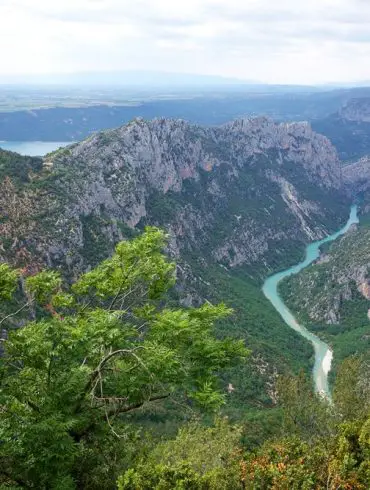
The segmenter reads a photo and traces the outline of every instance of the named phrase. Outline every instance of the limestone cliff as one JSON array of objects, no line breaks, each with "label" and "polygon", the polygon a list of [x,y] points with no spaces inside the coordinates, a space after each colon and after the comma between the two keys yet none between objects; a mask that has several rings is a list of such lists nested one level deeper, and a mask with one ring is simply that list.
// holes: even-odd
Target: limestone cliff
[{"label": "limestone cliff", "polygon": [[[220,127],[206,128],[192,125],[180,120],[137,120],[118,129],[98,133],[86,140],[50,155],[44,160],[42,169],[29,174],[28,182],[16,187],[10,178],[1,183],[0,203],[3,217],[1,254],[3,259],[17,261],[21,256],[25,266],[30,264],[26,257],[55,266],[67,266],[70,272],[76,272],[87,267],[110,252],[114,243],[146,224],[165,226],[171,233],[171,252],[177,256],[196,251],[203,256],[229,267],[247,265],[265,269],[264,273],[278,266],[280,256],[296,245],[323,236],[339,222],[346,212],[347,203],[341,194],[341,170],[336,152],[328,139],[313,132],[308,123],[276,124],[267,117],[235,121]],[[14,213],[14,202],[22,211],[20,220]]]},{"label": "limestone cliff", "polygon": [[344,183],[348,188],[351,193],[355,195],[364,192],[370,188],[370,156],[364,156],[355,162],[351,164],[347,165],[343,167],[343,179]]},{"label": "limestone cliff", "polygon": [[370,122],[370,97],[359,97],[357,98],[352,98],[346,102],[339,112],[340,116],[347,121],[351,121],[361,123],[363,122],[368,123]]},{"label": "limestone cliff", "polygon": [[326,135],[336,147],[340,157],[344,161],[354,161],[370,153],[370,97],[358,97],[348,99],[339,111],[324,118],[316,120],[312,122],[314,129],[320,133]]}]

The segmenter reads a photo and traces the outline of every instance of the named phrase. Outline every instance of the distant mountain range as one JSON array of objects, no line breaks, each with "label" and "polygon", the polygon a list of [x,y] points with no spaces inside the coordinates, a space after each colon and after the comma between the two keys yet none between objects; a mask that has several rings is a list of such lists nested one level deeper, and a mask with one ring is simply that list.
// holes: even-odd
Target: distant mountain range
[{"label": "distant mountain range", "polygon": [[1,76],[0,85],[48,85],[71,86],[100,86],[104,87],[109,86],[118,87],[143,88],[151,90],[161,88],[177,89],[192,88],[215,88],[234,89],[238,87],[242,87],[246,88],[250,91],[265,92],[265,91],[272,92],[287,91],[291,92],[302,91],[314,91],[318,90],[315,86],[295,85],[283,85],[263,83],[255,80],[247,80],[230,77],[226,77],[214,75],[207,75],[154,71],[120,71],[118,72],[89,72],[58,74],[22,75],[17,75]]},{"label": "distant mountain range", "polygon": [[[49,86],[0,88],[0,141],[73,141],[80,140],[99,130],[120,126],[137,117],[152,119],[156,117],[183,119],[193,123],[207,125],[218,125],[237,118],[265,115],[279,121],[311,121],[316,131],[325,134],[334,142],[344,160],[356,155],[361,151],[366,151],[366,137],[358,133],[360,123],[356,120],[348,123],[340,109],[345,105],[347,115],[351,106],[347,103],[353,99],[370,100],[370,88],[330,90],[323,92],[308,91],[304,92],[297,87],[295,93],[290,86],[287,92],[281,87],[273,88],[254,90],[252,85],[225,85],[223,89],[218,86],[201,89],[187,88],[167,90],[158,86],[156,90],[134,88],[128,89],[113,87],[53,87]],[[362,117],[362,112],[357,110],[356,118]]]}]

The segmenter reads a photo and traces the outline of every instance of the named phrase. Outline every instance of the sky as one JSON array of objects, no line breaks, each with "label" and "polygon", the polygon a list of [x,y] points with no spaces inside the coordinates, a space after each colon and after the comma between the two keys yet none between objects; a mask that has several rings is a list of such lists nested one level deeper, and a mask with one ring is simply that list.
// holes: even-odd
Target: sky
[{"label": "sky", "polygon": [[126,0],[0,0],[0,44],[1,48],[0,79],[12,75],[58,74],[81,72],[100,72],[137,70],[214,75],[268,83],[313,84],[370,80],[370,0]]}]

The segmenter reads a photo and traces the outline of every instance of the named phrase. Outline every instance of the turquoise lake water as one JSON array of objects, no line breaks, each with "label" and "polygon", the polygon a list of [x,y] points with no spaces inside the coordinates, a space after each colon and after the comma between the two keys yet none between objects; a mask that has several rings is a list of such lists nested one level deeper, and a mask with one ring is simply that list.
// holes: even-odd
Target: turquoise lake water
[{"label": "turquoise lake water", "polygon": [[34,141],[19,141],[21,142],[0,141],[0,148],[11,151],[19,153],[23,155],[36,156],[43,156],[61,147],[65,147],[73,142],[56,142]]},{"label": "turquoise lake water", "polygon": [[353,205],[350,211],[350,215],[346,225],[335,233],[321,240],[313,242],[306,247],[306,255],[304,261],[272,276],[267,278],[263,286],[263,293],[276,309],[288,326],[295,330],[312,343],[315,351],[315,362],[313,370],[313,377],[316,391],[323,394],[330,399],[330,390],[328,382],[328,374],[330,370],[333,354],[329,346],[315,335],[307,330],[304,326],[299,324],[279,295],[277,288],[280,281],[284,278],[293,274],[296,274],[316,260],[320,254],[320,246],[325,243],[333,241],[348,231],[352,224],[359,222],[357,214],[357,206]]}]

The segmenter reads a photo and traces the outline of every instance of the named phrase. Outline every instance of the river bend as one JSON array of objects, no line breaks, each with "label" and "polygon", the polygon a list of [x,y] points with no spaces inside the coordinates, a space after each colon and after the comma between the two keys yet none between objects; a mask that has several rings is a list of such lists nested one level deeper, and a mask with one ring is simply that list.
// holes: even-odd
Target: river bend
[{"label": "river bend", "polygon": [[292,328],[313,344],[315,355],[315,361],[313,371],[313,378],[316,391],[330,399],[330,390],[328,380],[328,374],[330,370],[333,354],[329,346],[318,337],[309,331],[302,325],[298,323],[294,316],[284,303],[278,292],[278,285],[281,280],[290,275],[296,274],[316,260],[320,254],[320,246],[325,243],[333,241],[348,231],[352,224],[358,223],[357,206],[353,205],[350,211],[350,215],[346,225],[336,232],[323,239],[307,245],[305,258],[302,262],[272,276],[268,277],[264,283],[263,288],[263,292],[266,297],[272,304],[281,316],[287,325]]}]

